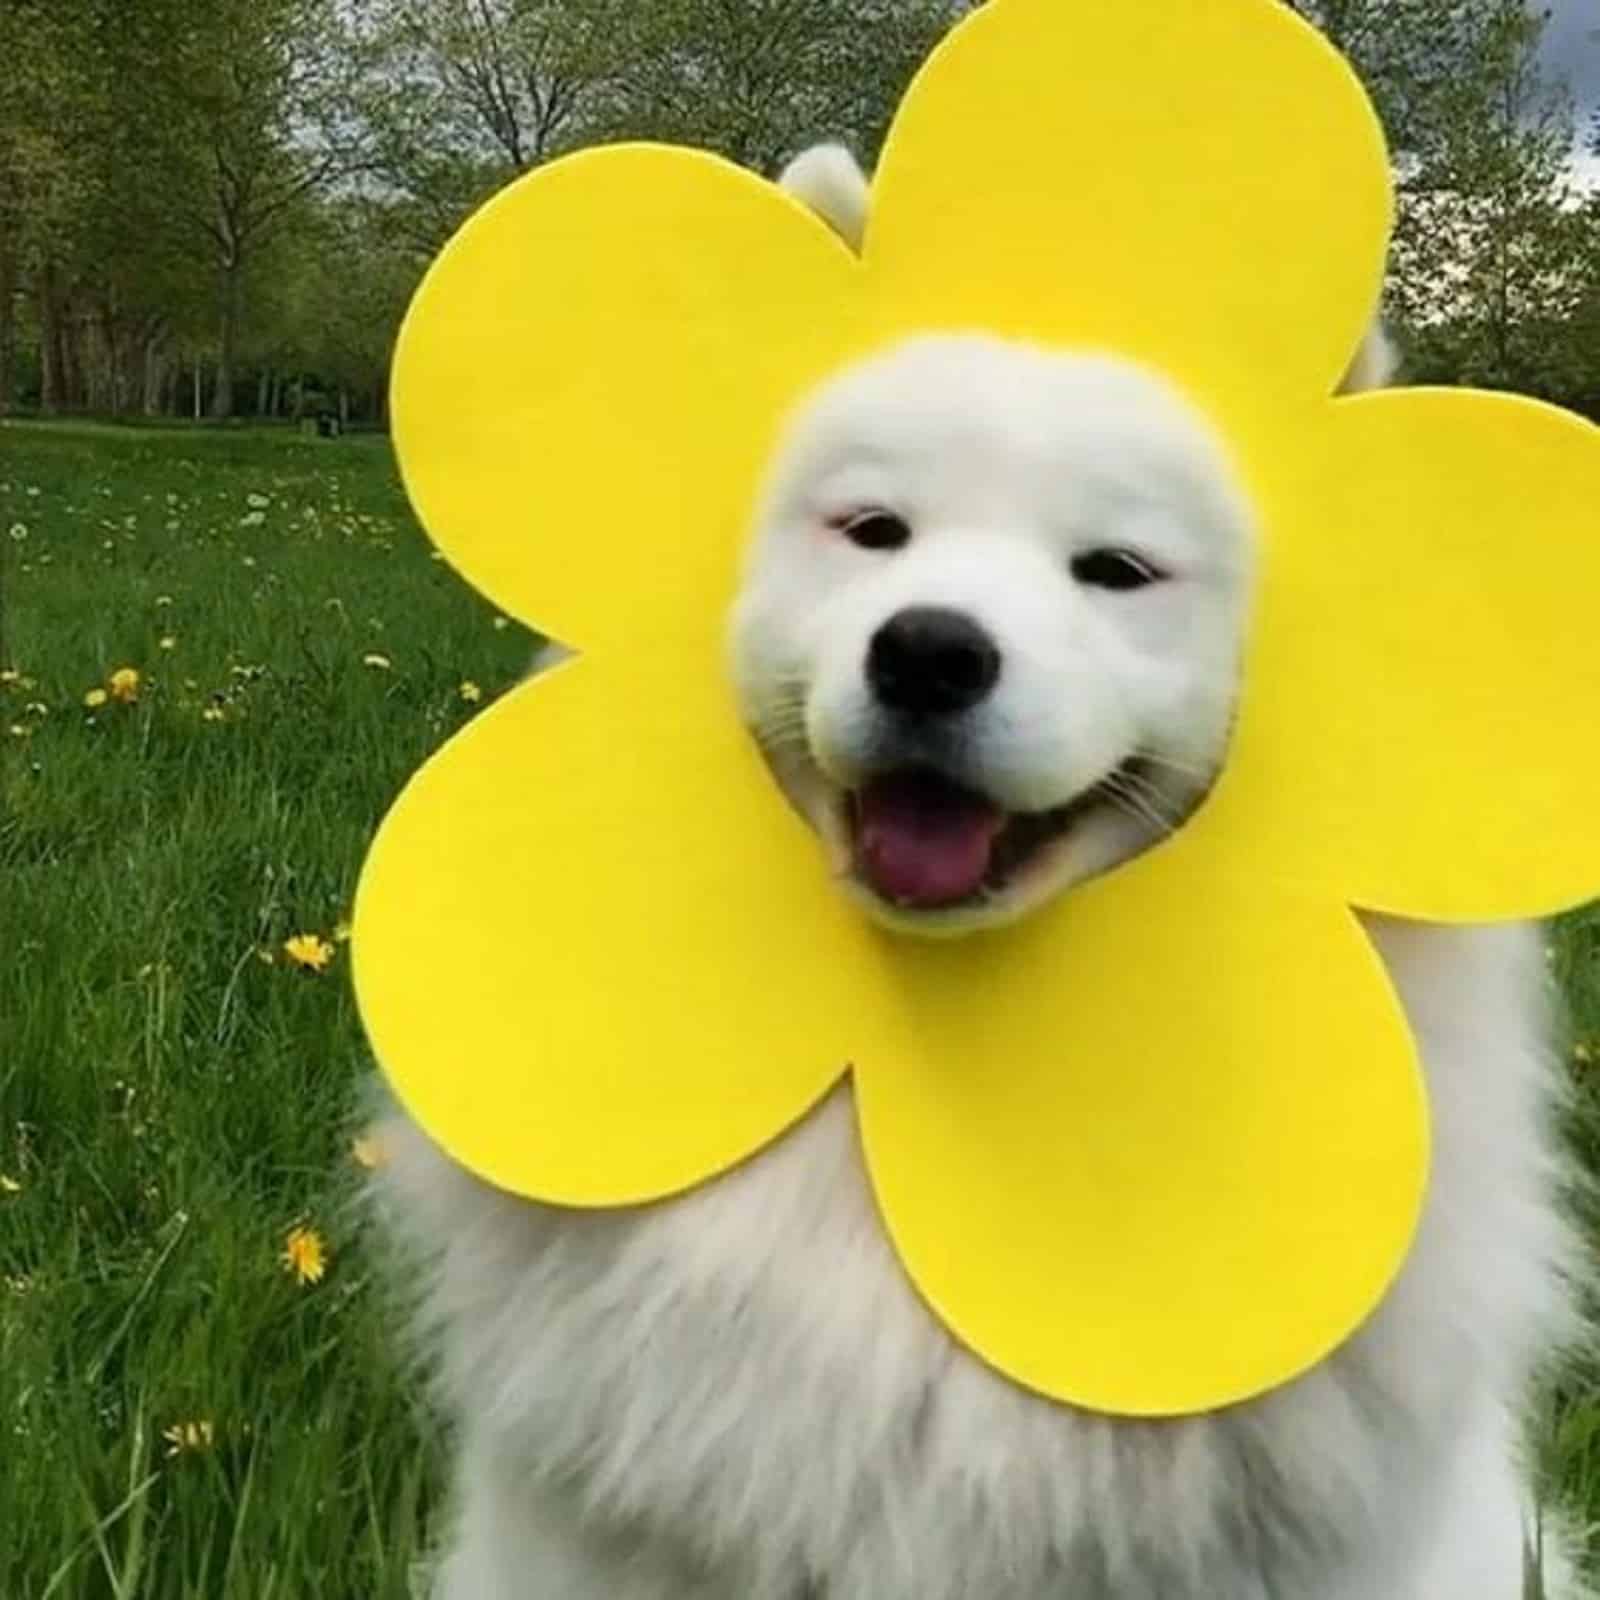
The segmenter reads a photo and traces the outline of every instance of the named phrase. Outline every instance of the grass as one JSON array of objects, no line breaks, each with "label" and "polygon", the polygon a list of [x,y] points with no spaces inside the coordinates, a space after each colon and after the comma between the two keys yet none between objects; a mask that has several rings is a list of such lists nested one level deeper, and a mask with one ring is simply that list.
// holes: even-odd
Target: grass
[{"label": "grass", "polygon": [[[479,708],[460,688],[480,684],[485,705],[522,672],[532,643],[433,561],[405,506],[383,439],[320,441],[277,432],[12,425],[0,434],[0,793],[0,1462],[0,1596],[5,1600],[407,1596],[438,1493],[438,1449],[395,1365],[385,1314],[351,1229],[353,1094],[369,1068],[337,935],[372,826],[422,757]],[[1600,1520],[1600,1370],[1573,1361],[1535,1401],[1532,1427],[1546,1496],[1586,1529]],[[1579,1038],[1600,1060],[1600,918],[1585,914],[1557,931],[1552,967],[1572,998]],[[325,1277],[301,1283],[282,1258],[292,1228],[315,1229],[330,1252]],[[1600,1163],[1600,1107],[1579,1042],[1575,1138]],[[325,973],[297,970],[282,947],[299,933],[318,933],[335,952]],[[136,701],[87,708],[83,697],[125,665],[141,673]]]},{"label": "grass", "polygon": [[[382,1316],[349,1228],[351,1091],[369,1068],[336,940],[370,831],[411,769],[474,711],[460,685],[475,681],[488,701],[526,667],[531,642],[433,561],[407,510],[383,440],[14,426],[0,431],[1,665],[21,675],[0,687],[0,946],[0,1422],[0,1597],[404,1596],[433,1496],[437,1462],[393,1365]],[[316,1228],[331,1251],[323,1281],[300,1285],[279,1259],[291,1227]],[[335,945],[332,965],[319,977],[290,966],[283,942],[309,930]],[[85,694],[130,664],[142,674],[137,702],[86,709]]]}]

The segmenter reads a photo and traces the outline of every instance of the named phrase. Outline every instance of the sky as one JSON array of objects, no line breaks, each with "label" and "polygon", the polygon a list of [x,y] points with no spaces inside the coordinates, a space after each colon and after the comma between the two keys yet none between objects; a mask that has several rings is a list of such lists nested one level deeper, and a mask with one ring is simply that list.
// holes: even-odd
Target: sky
[{"label": "sky", "polygon": [[[1600,0],[1543,0],[1553,14],[1545,39],[1545,65],[1569,79],[1578,107],[1580,133],[1586,146],[1593,114],[1600,105]],[[1573,159],[1580,178],[1592,186],[1600,186],[1600,158],[1581,149]]]}]

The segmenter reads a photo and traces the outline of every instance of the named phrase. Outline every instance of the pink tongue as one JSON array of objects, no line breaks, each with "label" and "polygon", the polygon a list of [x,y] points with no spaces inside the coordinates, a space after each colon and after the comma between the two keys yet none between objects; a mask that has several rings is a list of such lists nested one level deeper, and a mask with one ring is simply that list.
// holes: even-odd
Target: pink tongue
[{"label": "pink tongue", "polygon": [[991,858],[992,845],[1005,820],[1002,813],[987,800],[933,774],[905,772],[874,779],[856,795],[858,868],[882,897],[903,904],[929,908],[965,899],[981,886]]}]

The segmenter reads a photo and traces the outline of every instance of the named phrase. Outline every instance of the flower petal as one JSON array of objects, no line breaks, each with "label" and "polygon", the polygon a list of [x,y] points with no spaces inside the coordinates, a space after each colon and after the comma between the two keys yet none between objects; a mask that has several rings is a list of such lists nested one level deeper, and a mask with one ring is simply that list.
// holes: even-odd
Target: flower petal
[{"label": "flower petal", "polygon": [[918,1048],[895,1060],[860,1059],[856,1082],[867,1157],[886,1222],[916,1286],[957,1335],[1012,1379],[1066,1401],[1116,1415],[1180,1415],[1245,1399],[1304,1372],[1352,1333],[1376,1306],[1405,1258],[1419,1214],[1427,1167],[1426,1101],[1409,1034],[1377,955],[1348,911],[1264,884],[1216,883],[1206,853],[1178,842],[1079,891],[1059,910],[973,948],[932,945],[906,961],[903,998]]},{"label": "flower petal", "polygon": [[956,29],[919,75],[898,112],[879,168],[866,252],[874,295],[905,326],[980,328],[1146,359],[1207,404],[1223,423],[1272,419],[1283,399],[1333,391],[1378,303],[1392,200],[1382,135],[1365,94],[1342,59],[1280,0],[1120,0],[1068,5],[1058,0],[992,0]]},{"label": "flower petal", "polygon": [[1337,401],[1303,452],[1287,454],[1263,503],[1271,544],[1258,638],[1230,772],[1194,825],[1233,849],[1243,869],[1263,864],[1364,907],[1427,919],[1473,921],[1547,915],[1600,893],[1600,738],[1595,737],[1600,696],[1600,430],[1576,416],[1518,397],[1455,390],[1397,391]]},{"label": "flower petal", "polygon": [[382,826],[361,879],[352,947],[362,1015],[383,1068],[407,1108],[456,1159],[506,1189],[573,1205],[612,1205],[660,1197],[716,1174],[793,1123],[846,1069],[849,1048],[881,1050],[887,1022],[873,1001],[877,959],[872,935],[830,881],[817,849],[779,795],[725,699],[720,657],[709,653],[662,694],[647,661],[622,674],[594,655],[558,667],[496,703],[451,740],[412,780]]},{"label": "flower petal", "polygon": [[728,591],[760,469],[772,445],[775,423],[796,393],[836,363],[858,262],[832,232],[775,187],[707,155],[668,148],[625,146],[586,152],[547,165],[509,187],[467,222],[431,268],[405,320],[396,356],[393,408],[396,445],[409,494],[426,528],[467,580],[509,612],[582,648],[620,639],[636,645],[675,628],[704,627],[713,610],[705,597]]}]

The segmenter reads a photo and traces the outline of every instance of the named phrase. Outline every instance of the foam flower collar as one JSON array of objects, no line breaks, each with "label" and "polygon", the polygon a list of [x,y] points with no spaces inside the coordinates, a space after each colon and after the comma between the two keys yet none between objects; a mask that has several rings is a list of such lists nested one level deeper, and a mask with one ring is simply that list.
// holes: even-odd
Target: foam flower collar
[{"label": "foam flower collar", "polygon": [[[694,151],[633,146],[580,154],[525,177],[475,215],[432,268],[406,321],[396,363],[393,424],[408,492],[447,559],[495,603],[581,652],[475,719],[416,775],[381,828],[360,886],[357,988],[375,1050],[406,1106],[457,1160],[510,1191],[583,1208],[653,1201],[715,1176],[784,1132],[849,1072],[872,1182],[897,1252],[926,1300],[958,1337],[1018,1383],[1110,1413],[1177,1414],[1241,1399],[1303,1372],[1363,1323],[1405,1259],[1427,1182],[1426,1098],[1403,1015],[1351,907],[1447,921],[1550,913],[1600,890],[1596,835],[1600,446],[1589,424],[1526,400],[1456,390],[1332,398],[1378,298],[1392,200],[1382,139],[1362,91],[1338,57],[1276,0],[990,1],[938,49],[903,102],[881,163],[862,257],[771,185]],[[783,414],[822,377],[906,334],[972,329],[1125,355],[1178,383],[1225,438],[1259,514],[1266,548],[1240,716],[1226,773],[1200,813],[1170,841],[1011,929],[941,944],[877,932],[837,890],[737,721],[722,636],[755,496]]]}]

